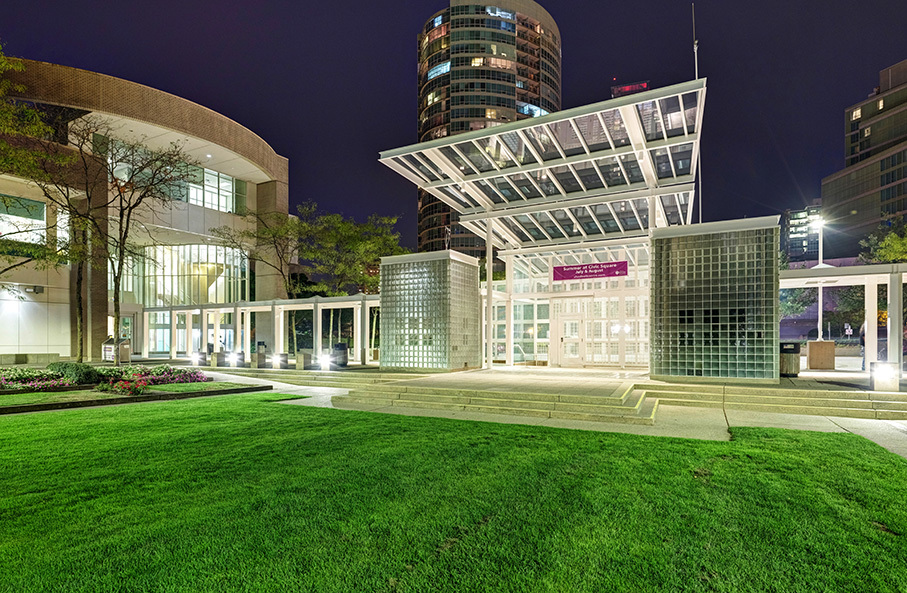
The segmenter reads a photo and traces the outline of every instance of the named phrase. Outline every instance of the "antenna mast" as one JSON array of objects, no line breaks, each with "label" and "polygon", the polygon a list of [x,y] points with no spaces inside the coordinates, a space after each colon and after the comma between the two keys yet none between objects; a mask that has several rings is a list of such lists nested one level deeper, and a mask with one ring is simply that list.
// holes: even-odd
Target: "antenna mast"
[{"label": "antenna mast", "polygon": [[[694,54],[694,67],[695,79],[699,80],[698,55],[698,39],[696,35],[695,20],[695,2],[691,3],[692,11],[693,52]],[[702,224],[702,191],[701,168],[701,144],[697,162],[697,170],[698,192],[697,198],[698,206],[698,215],[699,223]]]}]

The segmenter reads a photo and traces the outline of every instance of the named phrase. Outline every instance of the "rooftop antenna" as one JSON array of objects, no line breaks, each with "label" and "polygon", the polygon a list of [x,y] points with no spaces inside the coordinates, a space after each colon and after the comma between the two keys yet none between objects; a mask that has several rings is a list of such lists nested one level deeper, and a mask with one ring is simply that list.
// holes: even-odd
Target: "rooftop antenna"
[{"label": "rooftop antenna", "polygon": [[[698,39],[696,35],[695,20],[695,2],[691,3],[692,11],[693,52],[694,54],[694,69],[695,79],[699,80],[698,55]],[[697,161],[698,201],[698,215],[699,223],[702,224],[702,197],[701,162],[701,144]]]}]

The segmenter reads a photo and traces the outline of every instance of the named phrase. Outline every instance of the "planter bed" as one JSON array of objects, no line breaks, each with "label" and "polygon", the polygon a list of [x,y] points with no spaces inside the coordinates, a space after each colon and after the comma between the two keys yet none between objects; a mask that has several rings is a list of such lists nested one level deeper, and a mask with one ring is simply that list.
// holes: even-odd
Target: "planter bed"
[{"label": "planter bed", "polygon": [[[270,390],[274,388],[269,385],[250,385],[243,386],[182,392],[156,391],[151,388],[145,394],[134,396],[126,396],[119,394],[97,392],[92,399],[83,399],[67,401],[6,405],[0,405],[0,415],[74,408],[100,406],[155,401],[184,399],[200,397],[244,393]],[[65,389],[59,391],[79,391],[76,389]],[[51,393],[48,391],[36,393]],[[83,385],[81,391],[86,390]],[[25,391],[20,393],[29,393]]]}]

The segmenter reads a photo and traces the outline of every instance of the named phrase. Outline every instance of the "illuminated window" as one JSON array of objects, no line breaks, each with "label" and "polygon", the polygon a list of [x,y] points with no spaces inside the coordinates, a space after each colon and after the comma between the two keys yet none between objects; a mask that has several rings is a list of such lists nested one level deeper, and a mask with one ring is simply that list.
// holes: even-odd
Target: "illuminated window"
[{"label": "illuminated window", "polygon": [[488,109],[484,110],[486,111],[485,117],[488,119],[496,119],[497,117],[497,113],[496,109]]},{"label": "illuminated window", "polygon": [[884,99],[879,99],[878,102],[878,110],[882,110],[884,107]]},{"label": "illuminated window", "polygon": [[506,11],[500,8],[492,6],[487,6],[486,11],[489,15],[512,20],[515,18],[514,13]]},{"label": "illuminated window", "polygon": [[852,121],[860,119],[862,114],[861,113],[861,108],[857,108],[852,112],[851,117]]},{"label": "illuminated window", "polygon": [[479,67],[484,65],[484,58],[478,57],[477,58],[473,58],[471,61],[471,66],[475,67]]},{"label": "illuminated window", "polygon": [[871,127],[866,127],[864,130],[864,137],[867,137],[871,135]]},{"label": "illuminated window", "polygon": [[186,194],[177,197],[177,198],[199,206],[224,212],[235,212],[244,208],[246,195],[246,183],[227,175],[210,170],[197,167],[190,167],[190,179]]},{"label": "illuminated window", "polygon": [[428,71],[427,80],[430,80],[436,77],[450,72],[450,62],[448,61],[434,67]]},{"label": "illuminated window", "polygon": [[433,23],[433,27],[437,27],[441,25],[443,20],[443,15],[439,15],[434,19]]},{"label": "illuminated window", "polygon": [[41,202],[0,194],[0,237],[14,241],[29,243],[42,243],[45,238],[45,204]]}]

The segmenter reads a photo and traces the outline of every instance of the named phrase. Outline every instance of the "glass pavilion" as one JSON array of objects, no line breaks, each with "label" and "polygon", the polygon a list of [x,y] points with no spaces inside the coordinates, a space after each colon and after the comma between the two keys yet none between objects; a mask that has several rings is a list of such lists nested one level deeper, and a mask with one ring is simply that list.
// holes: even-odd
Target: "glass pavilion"
[{"label": "glass pavilion", "polygon": [[487,282],[485,309],[486,361],[567,366],[649,367],[650,229],[691,224],[706,81],[700,79],[487,129],[382,152],[379,160],[459,212],[461,224],[483,237],[506,266],[506,281]]}]

